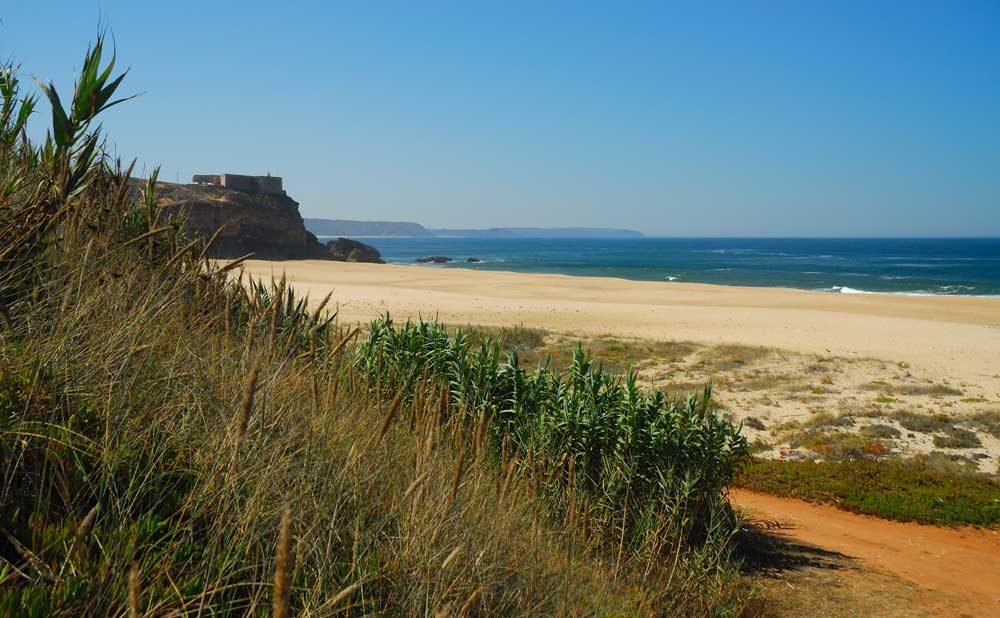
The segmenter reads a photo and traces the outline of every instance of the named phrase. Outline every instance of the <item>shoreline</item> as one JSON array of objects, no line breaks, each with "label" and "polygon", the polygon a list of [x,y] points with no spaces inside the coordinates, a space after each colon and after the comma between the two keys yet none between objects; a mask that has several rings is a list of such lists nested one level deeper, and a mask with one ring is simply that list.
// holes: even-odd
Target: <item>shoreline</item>
[{"label": "shoreline", "polygon": [[[426,268],[435,268],[444,270],[457,268],[477,272],[489,272],[528,275],[545,275],[601,279],[612,279],[626,282],[680,284],[729,288],[732,287],[759,290],[793,290],[826,294],[863,295],[874,295],[912,297],[974,298],[983,299],[1000,299],[1000,294],[944,294],[916,291],[876,291],[859,289],[848,286],[837,286],[819,289],[781,286],[762,285],[758,286],[742,284],[711,283],[692,281],[678,281],[678,277],[668,276],[663,279],[632,279],[625,277],[559,273],[530,272],[513,270],[482,268],[469,265],[462,259],[458,258],[449,263],[455,265],[449,266],[442,264],[407,262],[386,260],[384,265]],[[475,263],[481,264],[490,263],[487,258]]]}]

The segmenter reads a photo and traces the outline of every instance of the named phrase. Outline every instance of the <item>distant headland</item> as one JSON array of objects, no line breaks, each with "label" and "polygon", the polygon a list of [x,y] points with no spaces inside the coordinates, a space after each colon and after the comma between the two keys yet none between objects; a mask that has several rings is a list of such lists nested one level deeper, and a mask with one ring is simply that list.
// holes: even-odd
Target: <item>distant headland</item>
[{"label": "distant headland", "polygon": [[497,238],[640,238],[644,236],[641,232],[627,229],[592,227],[510,227],[479,229],[443,229],[427,228],[418,223],[410,222],[375,221],[364,221],[336,219],[303,218],[305,227],[316,236],[378,237]]}]

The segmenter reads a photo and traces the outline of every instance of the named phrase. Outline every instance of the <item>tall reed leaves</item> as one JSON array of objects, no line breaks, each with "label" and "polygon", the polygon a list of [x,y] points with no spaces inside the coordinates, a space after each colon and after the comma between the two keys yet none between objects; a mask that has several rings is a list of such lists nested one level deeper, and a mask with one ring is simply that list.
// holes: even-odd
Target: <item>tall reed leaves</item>
[{"label": "tall reed leaves", "polygon": [[[471,426],[486,418],[489,444],[497,457],[506,450],[522,462],[522,474],[536,475],[543,491],[562,504],[572,492],[580,492],[590,499],[590,514],[597,529],[625,531],[636,542],[647,543],[641,519],[652,510],[660,520],[670,520],[670,532],[702,540],[719,514],[722,492],[749,455],[747,443],[738,430],[715,410],[708,387],[701,397],[672,398],[659,391],[639,389],[635,374],[611,375],[597,366],[579,349],[566,373],[560,374],[544,366],[529,371],[520,366],[516,353],[501,361],[501,343],[488,339],[473,349],[461,331],[451,336],[443,326],[432,322],[407,323],[397,329],[388,315],[370,324],[371,337],[358,348],[356,363],[366,371],[372,384],[392,389],[397,382],[414,387],[426,369],[448,387],[454,414],[462,414]],[[535,462],[530,470],[526,462]]]}]

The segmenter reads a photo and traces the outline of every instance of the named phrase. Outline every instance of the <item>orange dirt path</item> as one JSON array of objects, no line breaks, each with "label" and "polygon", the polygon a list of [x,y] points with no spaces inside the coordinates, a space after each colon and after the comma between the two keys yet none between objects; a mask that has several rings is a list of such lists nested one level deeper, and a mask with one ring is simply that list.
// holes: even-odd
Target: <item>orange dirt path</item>
[{"label": "orange dirt path", "polygon": [[949,528],[891,521],[842,511],[834,507],[731,488],[729,495],[734,507],[749,513],[753,519],[761,519],[778,525],[774,533],[849,556],[870,567],[888,572],[924,588],[960,596],[968,600],[968,607],[962,609],[969,615],[1000,616],[1000,531],[969,528]]}]

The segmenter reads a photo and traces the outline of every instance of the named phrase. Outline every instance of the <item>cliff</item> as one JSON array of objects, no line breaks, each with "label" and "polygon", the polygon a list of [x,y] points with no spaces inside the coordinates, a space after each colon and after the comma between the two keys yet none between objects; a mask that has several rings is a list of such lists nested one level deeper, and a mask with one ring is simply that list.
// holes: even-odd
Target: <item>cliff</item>
[{"label": "cliff", "polygon": [[256,258],[270,260],[301,259],[330,259],[329,249],[321,244],[312,233],[306,230],[296,201],[284,195],[244,192],[211,185],[191,185],[160,183],[156,187],[162,218],[173,217],[181,208],[187,212],[183,228],[188,237],[210,238],[221,225],[223,231],[212,247],[211,256],[219,258],[234,258],[253,252]]}]

